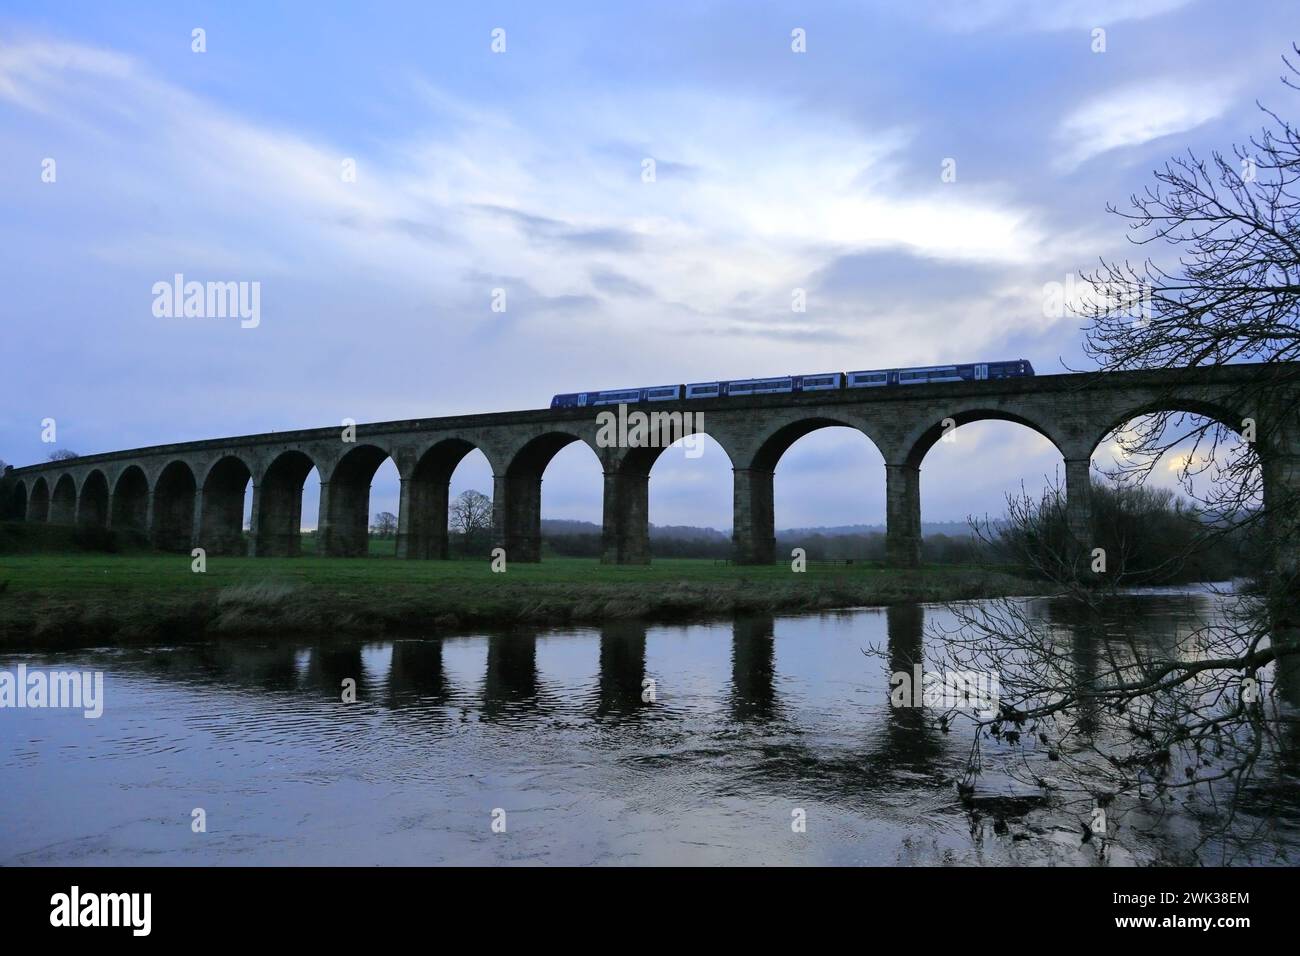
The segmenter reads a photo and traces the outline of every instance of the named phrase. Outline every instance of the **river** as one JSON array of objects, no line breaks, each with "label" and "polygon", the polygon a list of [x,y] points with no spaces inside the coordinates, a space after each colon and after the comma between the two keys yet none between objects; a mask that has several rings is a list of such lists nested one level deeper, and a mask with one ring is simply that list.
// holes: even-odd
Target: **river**
[{"label": "river", "polygon": [[[615,623],[603,628],[355,642],[274,643],[258,640],[0,656],[0,667],[103,672],[103,715],[93,720],[70,708],[0,710],[0,864],[38,864],[848,864],[1079,865],[1189,862],[1221,862],[1227,849],[1208,803],[1191,802],[1157,816],[1138,806],[1108,840],[1081,840],[1080,814],[1001,772],[995,745],[972,800],[956,792],[971,748],[971,729],[958,724],[945,734],[925,711],[890,706],[890,668],[954,622],[944,606],[910,606],[681,626]],[[1270,820],[1278,825],[1256,843],[1232,844],[1233,862],[1300,862],[1300,816],[1295,775],[1285,773],[1242,802],[1239,828]],[[1227,598],[1205,592],[1134,594],[1115,615],[1127,634],[1158,642],[1178,636]],[[1052,601],[1033,600],[1030,614],[1052,616]],[[355,681],[355,702],[342,701],[347,681]]]}]

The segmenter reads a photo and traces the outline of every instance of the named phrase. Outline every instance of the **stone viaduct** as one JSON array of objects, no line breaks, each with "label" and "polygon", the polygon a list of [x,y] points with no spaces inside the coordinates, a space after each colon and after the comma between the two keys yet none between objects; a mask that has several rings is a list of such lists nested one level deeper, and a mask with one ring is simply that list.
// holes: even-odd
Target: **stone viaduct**
[{"label": "stone viaduct", "polygon": [[[632,564],[649,562],[648,487],[651,469],[663,447],[601,447],[596,414],[606,408],[532,410],[357,425],[353,442],[337,427],[163,445],[10,469],[6,474],[5,518],[131,529],[147,535],[156,548],[183,551],[202,546],[209,554],[244,554],[243,513],[246,488],[252,484],[251,555],[286,556],[298,554],[304,480],[314,466],[320,477],[318,549],[327,556],[366,554],[371,480],[384,459],[393,458],[401,479],[397,554],[406,558],[446,558],[449,480],[458,463],[475,447],[485,455],[494,474],[493,519],[495,541],[513,562],[540,560],[542,476],[556,452],[573,442],[587,442],[604,469],[603,561]],[[799,438],[821,427],[848,426],[866,434],[885,458],[888,560],[897,567],[917,564],[921,553],[920,472],[926,454],[948,428],[990,418],[1020,423],[1050,439],[1062,456],[1069,521],[1078,532],[1089,524],[1090,456],[1111,430],[1147,412],[1175,409],[1210,416],[1240,431],[1244,420],[1271,414],[1243,404],[1270,366],[1242,365],[1165,371],[1051,375],[1020,379],[919,385],[790,395],[647,403],[632,410],[703,413],[703,431],[729,455],[734,477],[734,557],[739,564],[775,561],[773,477],[784,452]],[[1293,421],[1271,429],[1258,422],[1266,496],[1300,491],[1300,439]],[[1277,403],[1294,420],[1299,395]]]}]

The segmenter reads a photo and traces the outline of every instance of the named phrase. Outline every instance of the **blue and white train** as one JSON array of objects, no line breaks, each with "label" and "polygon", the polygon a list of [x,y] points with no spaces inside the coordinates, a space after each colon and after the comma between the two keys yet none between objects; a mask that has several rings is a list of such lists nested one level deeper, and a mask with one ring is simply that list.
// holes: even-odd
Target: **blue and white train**
[{"label": "blue and white train", "polygon": [[690,399],[700,399],[771,394],[798,394],[810,392],[948,382],[996,380],[1034,376],[1034,369],[1027,359],[1009,361],[895,369],[834,372],[798,376],[724,381],[560,394],[554,395],[551,408],[581,407]]}]

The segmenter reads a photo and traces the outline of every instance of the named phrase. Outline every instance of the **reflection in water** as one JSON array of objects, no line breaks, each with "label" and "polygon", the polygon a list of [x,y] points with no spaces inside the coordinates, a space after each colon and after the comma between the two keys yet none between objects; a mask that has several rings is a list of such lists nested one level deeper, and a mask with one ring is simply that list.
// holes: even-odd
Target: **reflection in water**
[{"label": "reflection in water", "polygon": [[452,698],[452,687],[445,678],[443,664],[443,640],[436,638],[418,640],[400,640],[393,644],[386,688],[386,700],[388,707],[396,709],[408,703],[419,702],[438,705],[446,703]]},{"label": "reflection in water", "polygon": [[371,690],[364,671],[361,645],[316,647],[310,654],[304,680],[305,686],[319,691],[322,695],[340,698],[343,692],[344,682],[348,680],[354,681],[358,699],[368,699]]},{"label": "reflection in water", "polygon": [[238,685],[252,690],[285,691],[297,686],[296,650],[293,646],[249,647],[221,644],[201,646],[194,651],[203,655],[213,681]]},{"label": "reflection in water", "polygon": [[1079,694],[1080,706],[1078,710],[1077,727],[1082,734],[1091,735],[1098,729],[1100,715],[1098,702],[1093,691],[1102,672],[1101,655],[1107,644],[1107,629],[1105,621],[1092,609],[1065,598],[1046,601],[1049,621],[1058,626],[1069,646],[1068,659],[1070,682]]},{"label": "reflection in water", "polygon": [[772,615],[739,618],[733,623],[732,668],[730,707],[732,719],[738,722],[751,722],[771,720],[779,716],[775,683],[775,624]]},{"label": "reflection in water", "polygon": [[[1,664],[105,670],[106,709],[98,722],[55,711],[5,711],[0,746],[0,863],[898,863],[1097,863],[1096,853],[1080,844],[1074,816],[1037,802],[998,831],[975,825],[955,790],[971,746],[969,734],[942,731],[930,710],[889,706],[889,676],[923,660],[927,624],[951,624],[947,610],[914,606],[681,627],[612,621],[599,630],[544,634],[523,629],[491,635],[360,643],[330,640],[297,647],[236,641],[214,644],[8,657]],[[1062,664],[1083,687],[1131,640],[1172,643],[1189,625],[1188,598],[1145,596],[1098,619],[1080,619],[1066,606],[1039,601],[1036,610],[1057,628]],[[1141,832],[1124,833],[1110,862],[1178,861],[1196,843],[1203,821],[1188,813]],[[210,833],[195,841],[187,825],[194,805],[208,808]],[[489,813],[496,806],[510,811],[509,837],[491,833]],[[1283,812],[1300,821],[1291,766]],[[795,807],[808,813],[808,832],[796,836],[788,826]],[[357,681],[357,703],[341,702],[343,680]]]},{"label": "reflection in water", "polygon": [[597,700],[596,715],[602,718],[618,717],[625,718],[634,717],[650,706],[651,698],[645,695],[646,663],[646,624],[640,621],[616,621],[606,623],[600,630],[599,663],[599,688]]},{"label": "reflection in water", "polygon": [[487,637],[487,663],[482,689],[482,716],[486,721],[534,711],[538,708],[537,635],[535,631],[519,630]]},{"label": "reflection in water", "polygon": [[[933,714],[919,707],[891,707],[886,710],[887,718],[882,746],[872,754],[872,763],[880,774],[907,773],[931,775],[944,748]],[[888,663],[891,675],[900,673],[913,674],[914,665],[922,664],[924,657],[924,609],[917,604],[887,608]]]}]

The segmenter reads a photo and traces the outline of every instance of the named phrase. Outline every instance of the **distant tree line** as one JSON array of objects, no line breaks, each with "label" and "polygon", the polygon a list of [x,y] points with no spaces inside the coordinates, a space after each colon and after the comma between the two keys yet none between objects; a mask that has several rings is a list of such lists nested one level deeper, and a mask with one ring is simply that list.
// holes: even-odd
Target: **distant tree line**
[{"label": "distant tree line", "polygon": [[[1088,546],[1104,548],[1112,570],[1136,584],[1172,584],[1233,578],[1252,574],[1262,560],[1255,536],[1209,528],[1174,491],[1142,485],[1125,486],[1094,481],[1092,496],[1092,526]],[[1061,491],[1050,487],[1039,500],[1012,497],[1005,517],[974,525],[969,535],[934,533],[923,536],[922,561],[942,565],[996,564],[1031,573],[1044,566],[1047,556],[1067,551],[1069,534]],[[778,532],[777,551],[779,561],[801,547],[810,562],[885,561],[887,535],[875,530],[857,533]],[[488,495],[470,489],[455,498],[449,508],[449,552],[452,557],[486,557],[491,551],[492,502]],[[649,544],[652,558],[730,559],[732,551],[730,538],[711,529],[683,527],[653,527]],[[543,555],[599,559],[603,550],[602,535],[585,522],[556,521],[543,524]],[[397,517],[388,511],[375,514],[370,535],[380,539],[396,538]]]},{"label": "distant tree line", "polygon": [[[1216,526],[1172,490],[1143,484],[1092,483],[1090,529],[1085,545],[1090,554],[1101,548],[1107,574],[1130,585],[1162,585],[1221,580],[1252,576],[1261,569],[1264,556],[1258,535],[1249,535],[1241,525]],[[1077,546],[1068,527],[1064,496],[1055,487],[1046,489],[1038,501],[1025,496],[1009,498],[1007,518],[994,527],[982,529],[979,544],[987,548],[991,560],[1038,571],[1050,567]]]},{"label": "distant tree line", "polygon": [[[887,553],[885,533],[876,531],[862,533],[828,534],[813,532],[802,532],[798,534],[777,533],[777,550],[779,555],[788,555],[795,546],[804,549],[807,559],[811,561],[884,561]],[[927,563],[962,565],[976,563],[981,556],[980,543],[973,534],[962,535],[931,533],[922,538],[922,560]]]}]

